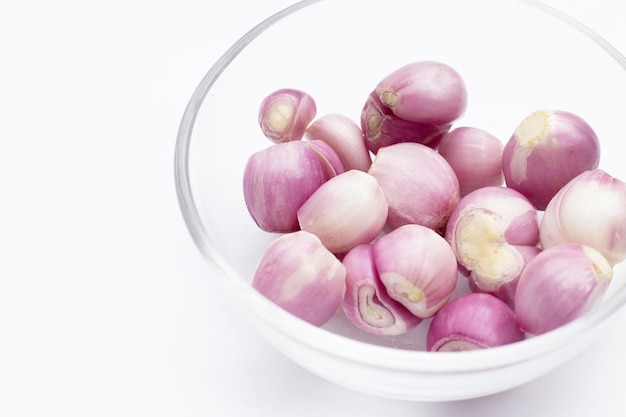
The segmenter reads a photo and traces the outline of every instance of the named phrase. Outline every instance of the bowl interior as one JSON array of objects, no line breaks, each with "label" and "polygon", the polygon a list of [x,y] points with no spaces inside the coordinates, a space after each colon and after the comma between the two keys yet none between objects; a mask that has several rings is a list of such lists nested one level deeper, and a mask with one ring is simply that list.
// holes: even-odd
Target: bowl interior
[{"label": "bowl interior", "polygon": [[[177,183],[182,208],[191,232],[203,253],[220,273],[214,277],[238,294],[237,299],[251,298],[259,305],[263,303],[249,286],[250,278],[267,244],[278,236],[260,231],[249,216],[243,200],[242,175],[248,156],[271,144],[261,133],[257,121],[258,108],[262,98],[275,89],[289,87],[305,90],[315,98],[319,114],[342,113],[358,122],[363,103],[380,78],[398,67],[413,61],[436,60],[449,64],[459,71],[467,85],[469,98],[467,112],[454,126],[475,126],[490,132],[506,142],[519,122],[530,112],[540,108],[567,110],[580,115],[594,128],[602,144],[601,168],[616,177],[626,180],[626,169],[619,155],[626,111],[626,64],[622,56],[590,31],[556,12],[534,2],[491,0],[464,1],[460,0],[425,1],[397,0],[327,0],[304,2],[260,24],[233,46],[209,72],[196,91],[184,116],[177,146]],[[394,350],[424,351],[426,324],[401,337],[389,338],[372,337],[356,329],[339,313],[321,331],[331,333],[340,350],[343,346],[341,339],[354,339]],[[626,300],[626,271],[619,265],[605,301],[594,313],[582,318],[560,334],[572,337],[612,315]],[[520,343],[537,353],[559,343],[557,336],[542,336]],[[292,323],[275,310],[271,316]],[[459,292],[465,291],[465,279],[459,279]]]}]

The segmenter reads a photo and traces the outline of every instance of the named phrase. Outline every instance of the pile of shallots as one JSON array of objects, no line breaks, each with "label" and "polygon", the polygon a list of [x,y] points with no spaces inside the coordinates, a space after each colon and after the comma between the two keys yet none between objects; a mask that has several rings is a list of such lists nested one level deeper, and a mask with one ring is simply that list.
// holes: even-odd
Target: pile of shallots
[{"label": "pile of shallots", "polygon": [[[253,287],[276,304],[305,321],[321,327],[340,309],[361,330],[386,337],[406,333],[428,318],[427,349],[431,351],[454,351],[486,348],[511,343],[555,329],[590,311],[601,301],[613,276],[613,266],[626,258],[626,184],[598,168],[601,148],[595,132],[580,116],[562,110],[537,110],[522,120],[506,143],[477,127],[452,127],[468,107],[465,82],[456,70],[441,62],[421,61],[401,67],[380,81],[366,99],[360,118],[360,125],[342,114],[329,114],[316,118],[316,103],[308,93],[293,88],[271,92],[260,105],[259,122],[263,134],[274,143],[249,157],[243,177],[244,198],[250,215],[262,230],[278,234],[260,260],[252,281]],[[453,297],[460,273],[468,280],[470,292]]]}]

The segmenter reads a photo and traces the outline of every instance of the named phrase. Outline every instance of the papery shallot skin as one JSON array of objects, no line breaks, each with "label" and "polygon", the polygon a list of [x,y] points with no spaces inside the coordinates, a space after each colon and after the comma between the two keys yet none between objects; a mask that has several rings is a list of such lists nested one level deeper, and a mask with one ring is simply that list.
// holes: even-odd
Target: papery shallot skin
[{"label": "papery shallot skin", "polygon": [[521,192],[540,210],[544,210],[552,197],[569,181],[582,172],[597,168],[599,164],[600,154],[600,144],[596,134],[589,124],[580,117],[572,113],[558,110],[539,110],[532,113],[522,121],[504,147],[502,159],[502,168],[507,186]]},{"label": "papery shallot skin", "polygon": [[285,88],[274,91],[266,96],[262,101],[259,109],[258,118],[259,125],[264,135],[273,142],[280,143],[302,139],[307,127],[314,119],[317,111],[316,104],[312,96],[301,90],[289,88]]},{"label": "papery shallot skin", "polygon": [[372,244],[362,244],[355,247],[346,254],[342,261],[346,271],[346,291],[342,306],[344,312],[347,318],[358,328],[369,333],[381,336],[395,336],[404,334],[421,323],[422,319],[415,316],[401,304],[391,298],[380,280],[374,261]]},{"label": "papery shallot skin", "polygon": [[385,77],[378,83],[374,91],[382,103],[392,111],[396,116],[407,121],[435,125],[444,125],[452,123],[464,113],[467,105],[467,91],[464,80],[456,70],[447,64],[435,61],[418,61],[402,66]]},{"label": "papery shallot skin", "polygon": [[514,312],[510,307],[497,297],[483,293],[468,293],[455,298],[442,307],[432,320],[427,333],[427,350],[438,352],[462,351],[491,348],[521,341],[525,339],[525,335],[518,325]]},{"label": "papery shallot skin", "polygon": [[350,170],[336,176],[321,185],[302,205],[297,211],[297,216],[300,229],[315,234],[330,251],[337,254],[343,254],[359,244],[371,242],[379,235],[385,225],[388,212],[388,204],[384,194],[375,177],[365,172],[357,170]]},{"label": "papery shallot skin", "polygon": [[571,243],[558,245],[544,250],[528,263],[519,280],[515,298],[515,311],[519,324],[524,331],[534,335],[540,335],[564,325],[590,311],[600,303],[609,285],[613,275],[612,267],[601,253],[590,247],[579,244]]},{"label": "papery shallot skin", "polygon": [[373,244],[373,251],[374,261],[381,280],[386,289],[389,296],[403,305],[416,316],[423,319],[431,317],[449,300],[456,287],[458,275],[456,260],[454,253],[448,244],[441,236],[431,229],[424,226],[413,224],[409,224],[400,227],[378,238]]},{"label": "papery shallot skin", "polygon": [[306,200],[324,183],[335,175],[335,170],[326,158],[321,157],[320,152],[304,141],[290,141],[269,146],[257,152],[250,156],[244,169],[243,180],[243,192],[246,206],[251,216],[260,229],[268,232],[283,233],[299,230],[297,211]]},{"label": "papery shallot skin", "polygon": [[453,129],[444,136],[439,144],[438,151],[450,165],[456,174],[459,181],[461,197],[477,189],[488,186],[499,186],[503,184],[502,162],[503,144],[498,138],[486,131],[475,127],[464,126]]},{"label": "papery shallot skin", "polygon": [[456,256],[460,270],[468,276],[472,290],[496,295],[508,304],[512,303],[517,281],[527,262],[539,253],[539,227],[537,210],[522,194],[509,188],[492,186],[476,190],[463,197],[452,213],[447,225],[445,236]]},{"label": "papery shallot skin", "polygon": [[621,262],[626,258],[626,184],[601,169],[594,169],[583,173],[574,178],[560,190],[549,203],[542,218],[540,226],[540,235],[541,245],[546,248],[565,243],[579,243],[592,247],[602,253],[612,266]]},{"label": "papery shallot skin", "polygon": [[329,113],[313,121],[309,126],[305,132],[305,138],[312,141],[321,141],[327,143],[337,154],[346,170],[356,169],[366,172],[369,168],[372,162],[370,154],[364,140],[363,133],[358,124],[351,119],[343,115],[334,113]]},{"label": "papery shallot skin", "polygon": [[315,235],[302,231],[281,235],[268,246],[261,259],[253,276],[252,286],[267,298],[290,313],[316,326],[320,326],[327,322],[336,312],[341,305],[345,292],[345,284],[346,272],[342,263],[330,252],[326,249]]},{"label": "papery shallot skin", "polygon": [[391,230],[407,224],[417,224],[425,226],[437,231],[443,231],[450,215],[460,200],[459,184],[455,173],[445,159],[434,150],[424,145],[413,143],[400,143],[382,148],[378,151],[370,169],[369,173],[377,179],[386,197],[389,208],[386,229]]}]

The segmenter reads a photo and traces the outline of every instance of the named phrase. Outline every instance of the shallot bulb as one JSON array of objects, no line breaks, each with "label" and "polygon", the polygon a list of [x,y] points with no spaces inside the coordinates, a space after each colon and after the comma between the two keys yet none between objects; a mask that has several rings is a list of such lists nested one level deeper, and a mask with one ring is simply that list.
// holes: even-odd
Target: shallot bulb
[{"label": "shallot bulb", "polygon": [[375,177],[362,171],[356,170],[350,170],[336,176],[321,185],[302,205],[297,212],[300,229],[315,234],[330,251],[337,254],[343,254],[359,244],[372,242],[380,233],[386,222],[388,210],[388,205],[382,190]]},{"label": "shallot bulb", "polygon": [[582,118],[569,112],[554,110],[539,110],[532,113],[521,122],[504,148],[502,159],[502,167],[507,186],[524,194],[539,210],[543,210],[559,189],[580,173],[599,167],[600,145],[595,132]]},{"label": "shallot bulb", "polygon": [[373,246],[374,263],[389,296],[403,305],[416,316],[424,319],[431,317],[450,299],[457,283],[458,272],[454,253],[446,241],[437,233],[426,227],[414,224],[410,224],[398,228],[374,241]]},{"label": "shallot bulb", "polygon": [[408,64],[392,72],[379,82],[374,91],[384,105],[400,118],[407,121],[435,125],[444,125],[452,123],[464,113],[467,103],[467,93],[465,84],[459,73],[450,66],[440,62],[432,61],[421,61]]},{"label": "shallot bulb", "polygon": [[453,351],[463,351],[490,348],[504,345],[524,340],[525,335],[518,325],[514,312],[508,305],[498,298],[489,294],[481,293],[467,293],[451,300],[435,315],[429,327],[427,335],[427,350],[436,352]]},{"label": "shallot bulb", "polygon": [[346,291],[342,306],[344,312],[347,318],[358,328],[372,334],[384,336],[394,336],[403,334],[419,325],[422,320],[414,315],[401,304],[390,297],[380,279],[374,261],[372,244],[363,244],[355,247],[346,254],[342,261],[346,271]]},{"label": "shallot bulb", "polygon": [[368,97],[361,112],[361,125],[368,149],[375,153],[382,147],[403,142],[419,143],[435,148],[443,136],[450,128],[452,123],[463,114],[467,105],[467,93],[465,83],[457,71],[445,64],[433,61],[421,61],[408,64],[392,72],[382,79]]},{"label": "shallot bulb", "polygon": [[502,161],[503,143],[496,137],[481,129],[470,127],[458,127],[446,134],[439,144],[438,151],[450,165],[456,174],[459,182],[461,197],[477,189],[488,186],[499,186],[503,184]]},{"label": "shallot bulb", "polygon": [[345,292],[345,267],[333,254],[326,249],[315,235],[302,231],[282,235],[269,245],[263,255],[253,276],[252,286],[267,298],[288,312],[316,326],[320,326],[327,322],[336,312],[340,308]]},{"label": "shallot bulb", "polygon": [[291,141],[272,145],[250,156],[245,166],[243,178],[243,188],[244,200],[251,216],[258,226],[264,231],[281,233],[299,230],[297,211],[304,202],[325,182],[336,175],[335,170],[326,158],[316,149],[304,141]]},{"label": "shallot bulb", "polygon": [[544,250],[528,263],[519,280],[515,297],[515,312],[521,328],[530,334],[539,335],[566,324],[590,311],[598,305],[606,292],[613,274],[612,267],[600,252],[590,247],[578,244],[562,244]]},{"label": "shallot bulb", "polygon": [[417,224],[425,226],[437,231],[443,230],[452,211],[459,201],[459,184],[455,173],[445,159],[434,150],[424,145],[413,143],[401,143],[381,148],[376,155],[369,172],[373,176],[378,180],[388,202],[389,210],[386,228],[391,230],[406,224]]},{"label": "shallot bulb", "polygon": [[301,140],[307,127],[315,117],[317,111],[315,102],[311,95],[303,91],[295,89],[286,88],[277,90],[267,95],[262,101],[259,109],[258,120],[261,129],[265,136],[275,143],[279,143],[296,140]]},{"label": "shallot bulb", "polygon": [[549,248],[564,243],[579,243],[592,247],[600,252],[612,266],[626,259],[626,184],[620,180],[613,177],[601,169],[595,169],[580,174],[563,187],[548,204],[541,221],[540,228],[540,238],[542,247]]},{"label": "shallot bulb", "polygon": [[510,305],[513,299],[517,282],[526,264],[538,254],[539,228],[536,209],[523,195],[516,191],[505,187],[485,187],[474,191],[462,198],[450,217],[445,236],[454,251],[462,273],[467,274],[472,290],[494,294]]},{"label": "shallot bulb", "polygon": [[327,143],[337,154],[346,170],[356,169],[363,171],[367,171],[371,164],[371,157],[365,144],[362,131],[358,124],[351,119],[345,116],[339,114],[331,113],[323,116],[313,121],[305,132],[305,138],[312,141],[321,141]]}]

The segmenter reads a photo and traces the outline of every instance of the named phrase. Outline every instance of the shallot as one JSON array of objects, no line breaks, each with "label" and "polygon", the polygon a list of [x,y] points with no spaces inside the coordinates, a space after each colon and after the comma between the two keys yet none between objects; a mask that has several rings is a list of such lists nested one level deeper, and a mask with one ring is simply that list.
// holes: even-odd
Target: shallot
[{"label": "shallot", "polygon": [[447,64],[434,61],[419,61],[402,66],[385,77],[380,81],[373,92],[396,116],[406,121],[435,125],[443,125],[451,123],[460,117],[465,111],[467,104],[467,93],[464,81],[458,72]]},{"label": "shallot", "polygon": [[555,195],[546,208],[540,224],[540,236],[541,244],[545,249],[564,243],[579,243],[592,247],[600,252],[613,266],[626,258],[626,184],[620,180],[600,169],[595,169],[582,173],[573,179]]},{"label": "shallot", "polygon": [[435,148],[443,136],[450,128],[453,122],[464,113],[467,105],[467,90],[463,79],[457,71],[444,63],[433,61],[418,61],[403,66],[390,73],[379,82],[367,98],[361,113],[361,125],[368,149],[375,153],[382,147],[403,142],[419,143]]},{"label": "shallot", "polygon": [[306,142],[302,141],[290,141],[269,146],[251,155],[246,164],[243,177],[243,188],[244,200],[251,216],[258,226],[264,231],[281,233],[299,230],[297,211],[304,202],[325,182],[336,175],[335,170],[327,159],[316,149]]},{"label": "shallot", "polygon": [[261,129],[264,135],[272,141],[278,143],[302,139],[305,131],[307,127],[315,117],[317,110],[315,102],[312,96],[305,92],[297,89],[286,88],[277,90],[267,95],[262,101],[259,109],[258,120]]},{"label": "shallot", "polygon": [[432,317],[451,297],[457,283],[457,267],[454,253],[446,241],[438,234],[431,229],[424,226],[413,224],[409,224],[398,228],[379,238],[373,244],[373,255],[376,268],[389,296],[402,304],[417,317],[424,318]]},{"label": "shallot", "polygon": [[544,250],[528,263],[519,280],[515,297],[515,312],[521,328],[527,332],[535,335],[542,334],[566,324],[592,310],[601,300],[605,294],[613,274],[612,267],[600,252],[590,247],[579,244],[571,243],[558,245]]},{"label": "shallot", "polygon": [[482,349],[505,345],[523,340],[526,336],[518,324],[513,310],[501,300],[489,294],[481,293],[468,293],[453,299],[440,309],[433,319],[429,327],[427,335],[427,350],[439,352],[450,351],[462,351]]},{"label": "shallot", "polygon": [[297,212],[298,221],[301,229],[315,234],[330,251],[337,254],[345,253],[359,244],[370,242],[379,235],[383,228],[387,219],[388,205],[382,190],[374,176],[359,170],[350,170],[336,176],[321,185],[302,205]]},{"label": "shallot", "polygon": [[502,167],[507,186],[524,194],[539,210],[543,210],[557,191],[578,174],[598,167],[600,155],[600,145],[596,134],[586,121],[571,112],[555,110],[538,110],[526,117],[518,126],[504,148],[502,159]]},{"label": "shallot", "polygon": [[345,293],[345,267],[331,252],[327,250],[316,236],[310,233],[302,231],[281,235],[268,246],[259,263],[252,279],[252,286],[267,298],[290,313],[316,326],[320,326],[328,321],[340,307]]},{"label": "shallot", "polygon": [[536,209],[523,195],[513,189],[492,186],[476,190],[463,197],[451,215],[447,225],[445,237],[453,249],[462,272],[467,275],[473,290],[494,294],[511,305],[517,282],[527,262],[539,253],[539,227]]},{"label": "shallot", "polygon": [[503,146],[501,140],[484,130],[472,127],[458,127],[446,134],[441,141],[438,148],[439,154],[443,156],[453,169],[457,176],[459,183],[461,197],[477,189],[488,186],[499,186],[503,184],[502,163]]},{"label": "shallot", "polygon": [[437,231],[443,230],[450,215],[460,199],[458,180],[453,170],[445,159],[434,150],[424,145],[413,143],[401,143],[381,148],[376,155],[369,172],[373,176],[378,180],[388,202],[389,210],[386,227],[391,230],[406,224],[417,224],[425,226]]}]

